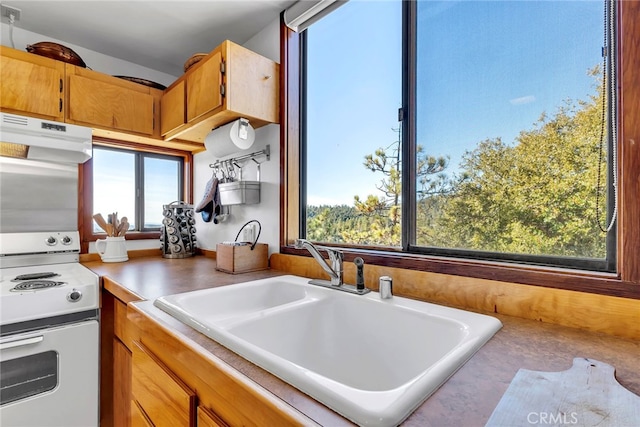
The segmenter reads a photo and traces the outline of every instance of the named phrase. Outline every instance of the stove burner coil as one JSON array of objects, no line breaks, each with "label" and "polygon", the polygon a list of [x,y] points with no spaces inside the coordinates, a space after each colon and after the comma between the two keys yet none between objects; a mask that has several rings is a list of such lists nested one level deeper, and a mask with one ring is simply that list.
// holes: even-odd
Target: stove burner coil
[{"label": "stove burner coil", "polygon": [[32,281],[27,281],[19,283],[13,288],[9,291],[32,291],[45,289],[60,286],[65,284],[65,282],[61,282],[49,280],[30,280]]},{"label": "stove burner coil", "polygon": [[41,279],[45,279],[53,277],[60,275],[54,272],[40,272],[38,273],[32,273],[19,275],[17,276],[13,279],[10,281],[17,282],[31,280]]}]

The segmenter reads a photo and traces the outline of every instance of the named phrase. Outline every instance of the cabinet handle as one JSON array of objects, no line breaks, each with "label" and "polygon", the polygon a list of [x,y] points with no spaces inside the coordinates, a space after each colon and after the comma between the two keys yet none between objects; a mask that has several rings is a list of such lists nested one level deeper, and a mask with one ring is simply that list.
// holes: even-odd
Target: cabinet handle
[{"label": "cabinet handle", "polygon": [[62,112],[63,110],[63,101],[61,97],[59,100],[59,112]]},{"label": "cabinet handle", "polygon": [[29,338],[6,342],[0,343],[0,350],[5,350],[11,348],[19,347],[38,343],[43,341],[44,337],[43,335],[38,336]]},{"label": "cabinet handle", "polygon": [[63,91],[63,80],[61,79],[59,79],[59,92],[62,93]]}]

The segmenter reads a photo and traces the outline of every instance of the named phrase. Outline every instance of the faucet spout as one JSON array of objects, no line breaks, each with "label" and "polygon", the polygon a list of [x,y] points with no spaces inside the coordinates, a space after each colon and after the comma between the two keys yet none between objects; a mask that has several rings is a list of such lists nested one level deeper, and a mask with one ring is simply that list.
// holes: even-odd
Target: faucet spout
[{"label": "faucet spout", "polygon": [[[341,286],[343,283],[343,261],[344,257],[341,251],[331,248],[323,246],[316,246],[306,239],[297,239],[295,242],[295,249],[307,249],[318,263],[330,277],[332,286]],[[327,263],[318,250],[323,250],[328,253],[331,266]]]}]

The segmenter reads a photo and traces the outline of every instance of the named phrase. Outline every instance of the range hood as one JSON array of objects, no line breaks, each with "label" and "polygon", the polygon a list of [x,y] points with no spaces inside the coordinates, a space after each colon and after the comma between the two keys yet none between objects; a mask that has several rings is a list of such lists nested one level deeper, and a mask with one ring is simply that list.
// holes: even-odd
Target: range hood
[{"label": "range hood", "polygon": [[4,113],[0,113],[0,136],[1,154],[5,156],[63,163],[83,163],[92,157],[92,129],[76,125]]}]

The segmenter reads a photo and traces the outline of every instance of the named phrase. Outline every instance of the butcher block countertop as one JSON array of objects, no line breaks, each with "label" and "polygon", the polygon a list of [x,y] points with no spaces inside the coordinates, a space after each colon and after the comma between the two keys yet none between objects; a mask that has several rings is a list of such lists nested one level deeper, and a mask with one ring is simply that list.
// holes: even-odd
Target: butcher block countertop
[{"label": "butcher block countertop", "polygon": [[[619,384],[640,396],[640,374],[637,357],[640,353],[640,342],[561,326],[501,315],[486,313],[502,320],[503,328],[404,422],[402,426],[484,426],[514,377],[520,368],[538,371],[565,371],[572,367],[574,358],[593,359],[614,366]],[[107,264],[100,261],[82,262],[88,268],[109,279],[104,282],[105,289],[124,302],[133,304],[134,309],[151,318],[160,326],[181,337],[187,346],[204,349],[283,401],[319,424],[327,426],[351,425],[349,421],[298,390],[153,306],[153,300],[161,296],[287,274],[281,271],[269,270],[233,275],[215,271],[215,259],[199,256],[183,259],[165,259],[160,256],[132,258],[128,262]],[[398,354],[398,363],[402,363],[402,355]],[[521,418],[526,421],[527,413]]]}]

